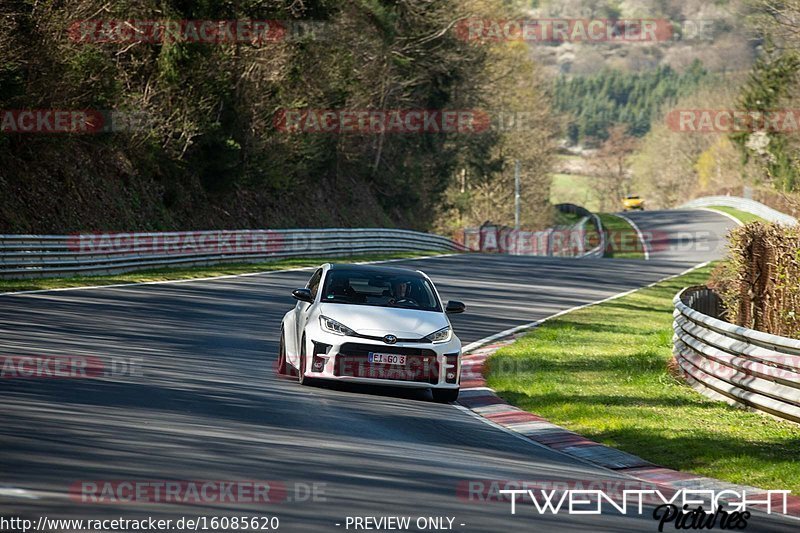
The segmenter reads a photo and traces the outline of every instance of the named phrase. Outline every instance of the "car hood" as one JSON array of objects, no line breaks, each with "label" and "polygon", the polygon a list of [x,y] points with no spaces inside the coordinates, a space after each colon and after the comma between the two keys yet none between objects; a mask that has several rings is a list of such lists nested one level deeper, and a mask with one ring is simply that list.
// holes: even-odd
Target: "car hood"
[{"label": "car hood", "polygon": [[399,308],[373,306],[323,303],[320,307],[320,313],[341,323],[362,335],[381,336],[391,334],[401,338],[421,338],[449,325],[449,321],[444,313],[438,312]]}]

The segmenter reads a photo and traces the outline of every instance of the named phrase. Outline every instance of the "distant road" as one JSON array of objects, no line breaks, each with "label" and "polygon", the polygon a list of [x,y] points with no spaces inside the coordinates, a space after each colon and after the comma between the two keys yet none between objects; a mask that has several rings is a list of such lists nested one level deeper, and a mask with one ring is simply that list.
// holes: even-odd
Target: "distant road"
[{"label": "distant road", "polygon": [[623,214],[636,224],[648,240],[651,259],[675,261],[688,261],[702,262],[717,259],[724,255],[725,251],[727,232],[736,225],[728,218],[709,211],[689,210],[633,211]]}]

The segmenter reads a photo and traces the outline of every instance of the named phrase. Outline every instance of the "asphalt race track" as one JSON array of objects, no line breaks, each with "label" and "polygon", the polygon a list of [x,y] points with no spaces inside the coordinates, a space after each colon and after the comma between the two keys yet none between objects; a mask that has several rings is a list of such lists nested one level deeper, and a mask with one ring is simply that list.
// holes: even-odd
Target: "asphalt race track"
[{"label": "asphalt race track", "polygon": [[[452,516],[457,531],[493,532],[523,530],[598,531],[657,531],[657,525],[646,510],[643,516],[606,513],[600,516],[537,515],[530,505],[511,515],[508,503],[474,503],[457,497],[459,480],[557,480],[628,479],[517,438],[491,426],[454,407],[430,402],[428,394],[350,386],[304,387],[274,374],[280,318],[294,303],[289,291],[306,283],[309,270],[200,281],[0,296],[0,355],[78,355],[141,359],[142,375],[111,380],[63,379],[9,379],[0,381],[0,515],[25,517],[126,518],[240,515],[279,516],[281,531],[345,531],[346,516]],[[452,320],[464,344],[559,311],[641,286],[719,256],[730,219],[703,211],[668,211],[631,215],[643,232],[655,231],[668,245],[654,245],[650,261],[578,260],[469,254],[394,263],[425,270],[433,278],[444,298],[465,301],[468,311]],[[69,499],[68,488],[81,480],[129,480],[281,480],[287,485],[289,501],[266,506],[249,504],[81,503]],[[760,516],[751,519],[748,531],[796,531],[797,524]],[[305,488],[317,483],[318,496],[307,500]],[[686,231],[699,239],[686,247]]]}]

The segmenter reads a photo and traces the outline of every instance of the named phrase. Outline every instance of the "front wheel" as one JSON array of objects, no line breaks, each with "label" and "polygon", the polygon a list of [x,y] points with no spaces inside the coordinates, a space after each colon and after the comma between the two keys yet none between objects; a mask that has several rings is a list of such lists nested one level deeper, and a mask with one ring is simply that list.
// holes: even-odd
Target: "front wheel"
[{"label": "front wheel", "polygon": [[432,394],[434,402],[443,403],[448,403],[455,402],[459,395],[459,389],[431,389]]}]

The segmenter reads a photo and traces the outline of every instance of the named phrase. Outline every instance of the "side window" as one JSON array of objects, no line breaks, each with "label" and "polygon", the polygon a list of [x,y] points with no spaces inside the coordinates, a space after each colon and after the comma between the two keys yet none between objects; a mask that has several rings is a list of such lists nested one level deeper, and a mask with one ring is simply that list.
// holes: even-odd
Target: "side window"
[{"label": "side window", "polygon": [[322,269],[318,269],[311,278],[308,283],[307,287],[311,292],[313,297],[316,299],[321,279],[322,273]]}]

